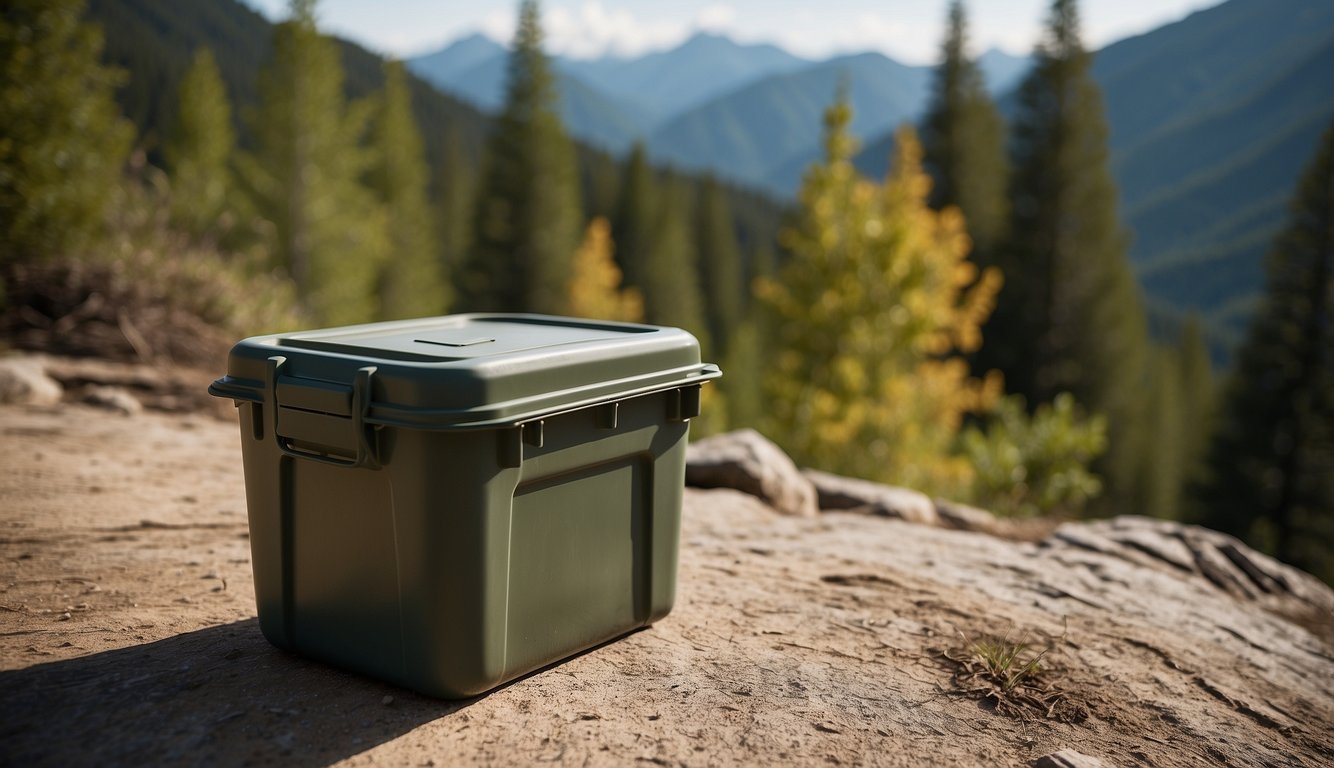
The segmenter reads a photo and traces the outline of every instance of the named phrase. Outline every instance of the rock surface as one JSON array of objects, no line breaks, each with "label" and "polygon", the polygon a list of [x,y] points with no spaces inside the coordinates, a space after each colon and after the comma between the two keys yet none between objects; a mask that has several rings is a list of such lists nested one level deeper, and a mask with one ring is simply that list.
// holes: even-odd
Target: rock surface
[{"label": "rock surface", "polygon": [[0,404],[16,404],[49,405],[61,402],[63,390],[60,384],[46,373],[44,360],[36,356],[10,356],[0,358]]},{"label": "rock surface", "polygon": [[1103,768],[1102,761],[1072,750],[1062,750],[1039,758],[1034,764],[1035,768]]},{"label": "rock surface", "polygon": [[924,494],[910,489],[883,485],[859,479],[840,476],[817,470],[807,469],[802,472],[816,489],[820,510],[854,511],[861,513],[901,519],[913,523],[928,525],[941,525],[934,502]]},{"label": "rock surface", "polygon": [[818,512],[815,488],[783,451],[755,430],[743,429],[703,439],[692,443],[687,451],[686,485],[704,488],[729,488],[739,490],[759,498],[781,513],[805,517],[815,516]]},{"label": "rock surface", "polygon": [[87,389],[84,393],[82,399],[83,403],[127,416],[131,416],[142,412],[143,407],[139,402],[130,392],[123,388],[114,386],[94,386]]},{"label": "rock surface", "polygon": [[[129,431],[120,416],[73,403],[59,408],[0,406],[0,716],[0,761],[20,765],[195,764],[394,765],[521,764],[658,765],[769,764],[1030,766],[1073,750],[1104,765],[1329,765],[1334,759],[1334,593],[1311,578],[1209,531],[1131,518],[1066,525],[1037,544],[838,511],[812,518],[779,515],[753,496],[732,490],[686,490],[677,608],[660,623],[467,702],[441,702],[300,659],[269,646],[256,624],[236,422],[145,411]],[[1046,650],[1041,673],[1006,692],[980,672],[971,644],[1006,636]]]},{"label": "rock surface", "polygon": [[938,518],[943,526],[955,529],[997,534],[1003,534],[1007,526],[995,517],[991,512],[954,501],[935,498],[934,502]]}]

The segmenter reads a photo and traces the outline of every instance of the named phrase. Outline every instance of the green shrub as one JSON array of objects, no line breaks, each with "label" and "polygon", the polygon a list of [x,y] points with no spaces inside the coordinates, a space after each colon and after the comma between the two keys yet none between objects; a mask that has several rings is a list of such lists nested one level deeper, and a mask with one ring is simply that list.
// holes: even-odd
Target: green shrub
[{"label": "green shrub", "polygon": [[1101,480],[1090,471],[1090,464],[1107,449],[1106,420],[1100,415],[1085,416],[1069,393],[1061,393],[1052,403],[1039,406],[1031,416],[1027,414],[1022,396],[1013,395],[1003,399],[993,410],[985,431],[975,426],[966,429],[961,437],[962,450],[974,468],[973,502],[1000,515],[1022,517],[1045,515],[1076,516],[1103,490]]}]

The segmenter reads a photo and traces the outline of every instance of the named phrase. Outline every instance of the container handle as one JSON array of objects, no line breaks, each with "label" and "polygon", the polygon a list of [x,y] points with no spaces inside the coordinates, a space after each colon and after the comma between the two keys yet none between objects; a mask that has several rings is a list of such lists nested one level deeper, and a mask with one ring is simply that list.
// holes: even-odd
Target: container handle
[{"label": "container handle", "polygon": [[356,452],[354,457],[341,457],[300,449],[293,446],[290,439],[280,434],[278,427],[278,416],[280,408],[277,392],[277,386],[281,370],[288,360],[283,356],[274,356],[267,359],[266,378],[266,388],[268,392],[269,432],[274,436],[277,446],[285,455],[341,467],[378,469],[381,465],[370,431],[374,427],[367,425],[365,421],[371,402],[371,380],[377,369],[374,365],[359,369],[352,383],[351,411],[350,420],[355,438]]}]

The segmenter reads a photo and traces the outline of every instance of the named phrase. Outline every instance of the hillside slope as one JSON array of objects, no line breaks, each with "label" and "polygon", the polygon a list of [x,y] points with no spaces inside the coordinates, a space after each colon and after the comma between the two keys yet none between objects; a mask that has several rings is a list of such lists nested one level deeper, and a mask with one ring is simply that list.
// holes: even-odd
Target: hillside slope
[{"label": "hillside slope", "polygon": [[720,35],[698,32],[674,48],[633,58],[604,57],[590,61],[558,58],[556,66],[606,92],[643,107],[654,122],[679,114],[683,111],[763,77],[809,67],[810,62],[773,45],[739,43]]},{"label": "hillside slope", "polygon": [[743,181],[775,190],[772,174],[795,156],[805,157],[818,149],[822,126],[820,116],[832,100],[841,82],[846,84],[854,115],[851,130],[861,135],[871,135],[918,115],[926,101],[929,70],[903,65],[875,52],[833,59],[789,74],[772,76],[689,111],[654,130],[650,142],[655,157],[689,168],[718,168]]},{"label": "hillside slope", "polygon": [[1286,0],[1233,0],[1139,37],[1117,43],[1098,53],[1094,72],[1106,95],[1114,170],[1121,191],[1122,213],[1135,238],[1130,249],[1150,296],[1178,311],[1193,308],[1206,312],[1214,327],[1235,336],[1244,324],[1248,307],[1262,288],[1262,257],[1286,216],[1286,202],[1300,172],[1334,113],[1334,4]]},{"label": "hillside slope", "polygon": [[[611,97],[581,80],[562,71],[557,66],[556,75],[562,120],[570,133],[586,143],[601,149],[619,153],[624,151],[647,132],[648,123],[643,111],[633,104]],[[499,48],[500,52],[463,69],[455,76],[444,76],[423,62],[409,62],[410,69],[445,93],[454,94],[483,111],[493,114],[503,107],[509,57],[505,49]]]},{"label": "hillside slope", "polygon": [[[126,70],[129,78],[117,96],[126,115],[134,122],[151,159],[157,161],[165,132],[176,118],[179,86],[197,47],[207,46],[213,51],[233,104],[237,106],[234,116],[243,145],[249,138],[243,111],[257,102],[256,81],[258,71],[269,55],[272,26],[263,16],[234,0],[194,0],[187,4],[166,0],[89,0],[87,18],[103,27],[106,45],[103,59]],[[418,78],[409,78],[414,111],[431,165],[439,163],[440,140],[448,123],[472,151],[479,146],[489,120],[473,107],[442,94]],[[382,59],[354,44],[339,39],[349,98],[364,98],[383,84]]]},{"label": "hillside slope", "polygon": [[[185,6],[170,0],[90,0],[88,20],[103,26],[107,43],[104,59],[127,70],[128,82],[118,95],[123,109],[134,121],[151,160],[158,163],[163,136],[176,116],[178,87],[197,46],[207,45],[214,51],[236,111],[236,120],[242,145],[248,141],[246,112],[255,106],[257,73],[269,54],[272,25],[261,16],[235,0],[198,0]],[[432,180],[440,177],[445,138],[451,134],[463,142],[463,157],[474,166],[479,163],[490,118],[470,105],[445,94],[418,77],[409,77],[414,113],[423,138]],[[748,250],[772,242],[783,207],[763,195],[727,184],[725,191],[739,239]],[[575,141],[585,209],[587,214],[604,213],[613,204],[620,173],[617,160],[601,149]],[[383,59],[348,41],[339,40],[346,76],[346,92],[350,98],[364,98],[381,86]],[[683,182],[694,188],[703,183],[703,177],[686,177]],[[458,66],[473,64],[464,58]]]},{"label": "hillside slope", "polygon": [[[1130,253],[1156,316],[1170,320],[1192,310],[1202,312],[1218,343],[1234,342],[1248,318],[1250,308],[1263,286],[1262,259],[1286,214],[1286,203],[1299,174],[1334,113],[1334,3],[1312,3],[1301,0],[1231,0],[1139,36],[1113,43],[1095,54],[1093,73],[1105,96],[1113,174],[1119,187],[1122,218],[1132,235]],[[857,161],[872,176],[883,176],[893,138],[884,134],[871,140]],[[1011,116],[1016,105],[1012,94],[1000,100],[1002,111]]]}]

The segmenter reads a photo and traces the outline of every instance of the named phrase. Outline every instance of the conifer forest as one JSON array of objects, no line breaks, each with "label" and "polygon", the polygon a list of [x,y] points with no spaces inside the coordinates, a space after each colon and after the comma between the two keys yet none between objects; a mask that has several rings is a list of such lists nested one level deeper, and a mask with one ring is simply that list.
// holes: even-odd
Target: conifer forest
[{"label": "conifer forest", "polygon": [[[1144,294],[1110,151],[1108,110],[1075,0],[1051,0],[1027,71],[1003,100],[988,90],[971,46],[967,3],[951,0],[923,115],[896,127],[883,152],[884,173],[868,174],[860,157],[873,137],[855,135],[855,96],[845,84],[825,93],[819,155],[804,163],[793,199],[661,158],[643,141],[610,150],[572,136],[562,115],[562,80],[546,49],[538,0],[521,0],[505,66],[503,104],[486,113],[434,88],[406,67],[325,34],[315,0],[291,0],[286,18],[274,25],[231,1],[176,5],[164,0],[8,0],[0,24],[0,320],[5,345],[87,355],[107,342],[60,331],[60,319],[119,306],[117,343],[153,347],[154,327],[175,337],[159,354],[216,368],[209,339],[461,312],[534,312],[685,327],[725,375],[707,391],[692,437],[751,426],[773,439],[801,465],[903,486],[1013,516],[1147,515],[1216,527],[1334,584],[1334,122],[1326,121],[1256,269],[1263,277],[1239,331],[1229,336],[1190,308],[1168,312]],[[177,30],[168,41],[154,36],[153,24]]]}]

